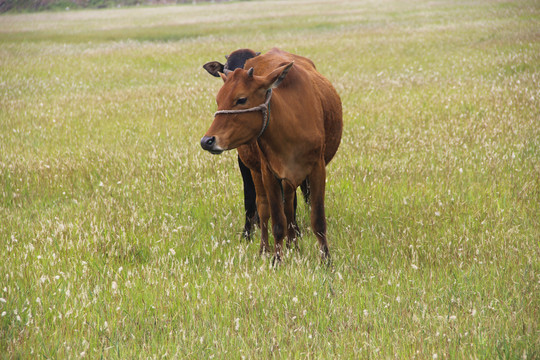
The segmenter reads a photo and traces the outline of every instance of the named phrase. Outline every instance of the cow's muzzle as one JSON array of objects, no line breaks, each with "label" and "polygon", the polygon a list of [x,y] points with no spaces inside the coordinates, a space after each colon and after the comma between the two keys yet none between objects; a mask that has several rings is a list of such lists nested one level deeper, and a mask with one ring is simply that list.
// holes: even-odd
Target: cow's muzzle
[{"label": "cow's muzzle", "polygon": [[201,140],[200,142],[201,146],[204,150],[208,151],[213,154],[221,154],[224,150],[218,147],[216,143],[216,139],[215,136],[204,136]]}]

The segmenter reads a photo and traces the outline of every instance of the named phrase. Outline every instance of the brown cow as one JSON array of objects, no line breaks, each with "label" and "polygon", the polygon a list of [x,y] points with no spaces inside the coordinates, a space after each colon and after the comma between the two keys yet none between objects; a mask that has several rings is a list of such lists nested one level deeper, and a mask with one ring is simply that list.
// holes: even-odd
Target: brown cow
[{"label": "brown cow", "polygon": [[224,84],[217,96],[218,110],[211,126],[201,141],[201,147],[216,154],[239,147],[239,155],[252,172],[257,194],[257,204],[261,227],[261,251],[268,250],[268,239],[265,233],[269,217],[272,216],[272,229],[275,241],[275,260],[281,259],[283,239],[287,228],[288,246],[293,242],[296,234],[295,229],[293,203],[295,190],[306,178],[309,182],[311,195],[311,224],[319,243],[323,258],[328,258],[329,252],[326,237],[326,224],[324,208],[326,165],[333,157],[340,143],[342,131],[342,108],[339,96],[329,81],[317,72],[311,60],[275,48],[267,53],[248,60],[243,68],[222,75]]},{"label": "brown cow", "polygon": [[[256,202],[256,190],[251,171],[244,163],[239,154],[238,162],[242,177],[244,190],[245,223],[243,233],[245,238],[250,239],[252,230],[255,224],[259,223],[259,219]],[[226,73],[229,71],[233,71],[238,68],[243,68],[246,61],[261,54],[250,49],[245,49],[236,50],[225,56],[227,60],[225,64],[215,61],[211,61],[204,64],[203,67],[210,75],[220,78],[220,73]],[[238,148],[238,152],[242,154],[244,158],[251,159],[255,159],[251,166],[253,170],[260,174],[260,164],[258,150],[249,148],[249,145],[244,145]],[[302,183],[301,187],[306,203],[309,203],[309,187],[307,180]],[[296,215],[297,199],[295,191],[294,196],[294,208],[293,212],[294,220]],[[267,238],[268,234],[267,229],[263,230],[263,238]],[[299,228],[297,229],[298,234],[300,234]]]}]

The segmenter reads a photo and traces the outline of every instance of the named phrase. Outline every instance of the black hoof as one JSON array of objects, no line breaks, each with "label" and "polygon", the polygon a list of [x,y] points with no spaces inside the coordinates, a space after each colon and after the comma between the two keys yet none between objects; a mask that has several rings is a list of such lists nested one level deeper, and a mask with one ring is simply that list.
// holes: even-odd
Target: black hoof
[{"label": "black hoof", "polygon": [[275,254],[272,259],[272,267],[276,267],[281,264],[281,256],[277,254]]}]

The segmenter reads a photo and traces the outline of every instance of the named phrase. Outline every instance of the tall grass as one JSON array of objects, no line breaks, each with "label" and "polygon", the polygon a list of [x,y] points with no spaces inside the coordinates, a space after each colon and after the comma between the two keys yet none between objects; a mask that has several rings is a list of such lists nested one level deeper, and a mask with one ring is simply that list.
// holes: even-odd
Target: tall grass
[{"label": "tall grass", "polygon": [[[540,357],[539,307],[540,171],[540,9],[536,1],[351,1],[327,2],[307,1],[270,1],[188,6],[0,16],[0,355],[5,358],[383,358],[534,359]],[[201,151],[198,141],[211,122],[220,81],[208,75],[200,66],[242,46],[265,52],[274,46],[309,57],[333,83],[343,99],[345,129],[341,147],[328,169],[326,208],[333,267],[327,268],[319,263],[316,240],[309,228],[309,209],[300,201],[298,216],[303,235],[299,251],[289,252],[279,268],[272,268],[270,258],[258,256],[258,230],[253,244],[241,240],[242,212],[241,180],[234,151],[215,157]]]}]

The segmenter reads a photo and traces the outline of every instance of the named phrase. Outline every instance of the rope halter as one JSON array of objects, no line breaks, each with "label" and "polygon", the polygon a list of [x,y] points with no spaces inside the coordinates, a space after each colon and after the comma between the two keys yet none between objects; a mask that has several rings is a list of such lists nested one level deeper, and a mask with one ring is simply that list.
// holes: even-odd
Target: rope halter
[{"label": "rope halter", "polygon": [[232,110],[220,110],[214,113],[214,117],[221,114],[236,114],[252,112],[261,111],[263,116],[263,124],[262,128],[257,137],[257,139],[263,134],[267,127],[269,122],[270,105],[270,101],[272,96],[272,89],[268,89],[266,95],[265,102],[258,106],[246,109]]}]

